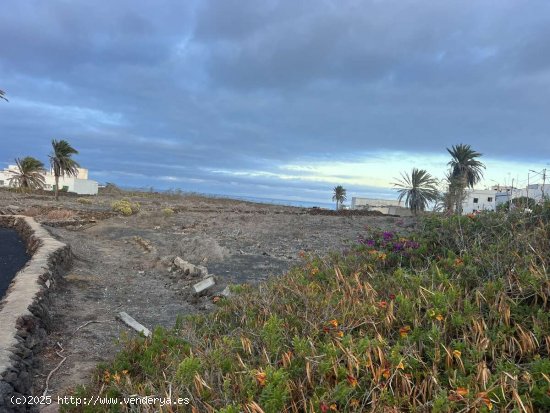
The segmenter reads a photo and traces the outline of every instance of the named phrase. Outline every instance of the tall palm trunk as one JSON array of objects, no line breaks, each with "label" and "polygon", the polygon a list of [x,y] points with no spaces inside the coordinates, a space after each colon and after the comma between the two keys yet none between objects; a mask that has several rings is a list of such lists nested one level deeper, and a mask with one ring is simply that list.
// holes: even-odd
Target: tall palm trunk
[{"label": "tall palm trunk", "polygon": [[59,175],[57,174],[55,174],[55,200],[58,201],[59,185]]},{"label": "tall palm trunk", "polygon": [[462,177],[460,178],[458,187],[457,187],[456,208],[455,210],[457,214],[462,214],[463,210],[463,205],[462,205],[465,198],[465,191],[468,185],[467,182],[467,175],[464,173]]}]

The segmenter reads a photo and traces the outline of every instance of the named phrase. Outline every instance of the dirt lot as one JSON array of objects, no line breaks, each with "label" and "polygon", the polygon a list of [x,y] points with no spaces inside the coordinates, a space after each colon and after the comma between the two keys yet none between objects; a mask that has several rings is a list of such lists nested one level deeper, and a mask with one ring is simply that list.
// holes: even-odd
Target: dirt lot
[{"label": "dirt lot", "polygon": [[[122,333],[135,334],[114,317],[121,311],[125,311],[151,330],[155,325],[172,326],[179,315],[212,309],[212,294],[218,293],[229,283],[258,282],[283,273],[299,261],[299,251],[310,251],[320,254],[333,250],[341,250],[354,241],[367,225],[386,229],[411,226],[411,219],[346,214],[345,216],[325,215],[306,209],[194,196],[148,194],[114,194],[85,198],[63,197],[57,203],[50,196],[17,194],[0,190],[0,210],[22,213],[37,218],[57,238],[71,245],[75,258],[73,267],[60,284],[53,298],[52,309],[55,322],[41,357],[41,368],[35,381],[37,395],[43,392],[47,374],[62,360],[56,352],[63,348],[62,355],[68,358],[50,380],[49,394],[56,395],[87,381],[97,363],[110,359],[117,348],[117,340]],[[191,263],[205,265],[218,281],[210,295],[195,299],[190,292],[191,286],[201,279],[184,275],[173,268],[172,261],[176,255]],[[137,215],[125,217],[111,213],[111,204],[116,200],[130,195],[132,202],[139,202],[141,210]],[[166,208],[170,208],[175,212],[170,215]]]}]

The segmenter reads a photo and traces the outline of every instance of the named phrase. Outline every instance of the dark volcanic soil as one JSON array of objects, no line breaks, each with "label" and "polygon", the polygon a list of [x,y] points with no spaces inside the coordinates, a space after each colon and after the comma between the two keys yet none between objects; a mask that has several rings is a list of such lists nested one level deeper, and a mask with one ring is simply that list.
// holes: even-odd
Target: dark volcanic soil
[{"label": "dark volcanic soil", "polygon": [[[410,220],[383,216],[311,214],[305,209],[193,196],[172,196],[149,194],[134,194],[132,200],[141,203],[141,213],[130,217],[112,216],[110,204],[122,195],[90,197],[88,201],[78,201],[78,197],[63,198],[57,204],[48,196],[22,196],[0,191],[0,211],[8,206],[47,224],[46,228],[57,238],[71,245],[75,258],[73,267],[60,284],[53,297],[52,308],[55,322],[41,357],[41,368],[36,379],[36,394],[42,393],[47,375],[61,360],[55,352],[61,346],[67,359],[50,381],[49,394],[56,395],[87,381],[98,362],[109,360],[117,349],[117,340],[123,332],[135,334],[115,318],[120,311],[125,311],[151,330],[156,325],[173,326],[177,315],[212,309],[211,296],[192,299],[189,288],[199,280],[174,270],[171,264],[174,257],[178,256],[191,263],[204,265],[218,279],[213,293],[220,292],[229,283],[258,282],[283,273],[298,262],[299,251],[310,251],[320,254],[343,249],[363,232],[366,225],[387,229],[410,224]],[[163,209],[171,207],[176,213],[168,215]]]},{"label": "dark volcanic soil", "polygon": [[14,229],[4,228],[0,227],[0,300],[1,300],[11,281],[14,275],[25,265],[29,258],[29,256],[26,251],[26,247],[25,243]]}]

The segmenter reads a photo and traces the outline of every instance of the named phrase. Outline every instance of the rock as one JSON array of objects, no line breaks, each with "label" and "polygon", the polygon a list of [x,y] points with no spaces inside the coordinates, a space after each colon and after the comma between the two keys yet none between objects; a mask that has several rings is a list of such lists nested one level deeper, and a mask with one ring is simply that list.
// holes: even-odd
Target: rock
[{"label": "rock", "polygon": [[168,255],[166,256],[162,256],[159,260],[160,265],[164,267],[171,268],[173,264],[175,257],[174,255]]},{"label": "rock", "polygon": [[197,276],[204,276],[208,274],[207,268],[203,266],[196,266],[186,261],[179,257],[176,257],[173,262],[175,266],[182,270],[186,275]]},{"label": "rock", "polygon": [[13,387],[9,385],[6,381],[2,380],[1,382],[0,380],[0,403],[6,398],[12,394],[14,390],[13,391]]},{"label": "rock", "polygon": [[154,247],[152,246],[151,242],[139,236],[134,236],[133,238],[134,242],[135,242],[140,246],[147,252],[149,252],[153,251]]},{"label": "rock", "polygon": [[198,283],[194,284],[193,286],[193,290],[196,295],[198,295],[206,291],[215,285],[215,282],[214,277],[210,276],[210,277],[204,279]]},{"label": "rock", "polygon": [[221,291],[220,295],[225,297],[229,297],[233,295],[229,288],[229,286],[226,286],[223,291]]},{"label": "rock", "polygon": [[17,373],[16,373],[12,371],[12,372],[7,373],[3,378],[3,382],[4,381],[7,383],[13,384],[16,383],[18,378]]}]

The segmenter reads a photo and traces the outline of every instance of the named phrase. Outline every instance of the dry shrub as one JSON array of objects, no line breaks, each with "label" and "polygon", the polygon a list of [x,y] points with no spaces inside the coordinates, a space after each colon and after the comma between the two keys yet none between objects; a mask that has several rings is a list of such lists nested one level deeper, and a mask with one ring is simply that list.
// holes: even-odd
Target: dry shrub
[{"label": "dry shrub", "polygon": [[56,209],[58,210],[53,210],[49,211],[46,215],[47,219],[56,220],[64,220],[71,219],[75,217],[75,213],[73,211],[65,209]]},{"label": "dry shrub", "polygon": [[94,202],[91,199],[87,198],[79,198],[78,197],[77,202],[84,205],[90,205]]},{"label": "dry shrub", "polygon": [[33,217],[35,217],[41,214],[42,212],[41,208],[35,207],[31,207],[27,209],[21,213],[26,216]]},{"label": "dry shrub", "polygon": [[171,217],[175,212],[172,208],[168,208],[168,207],[162,210],[163,215],[166,217]]}]

